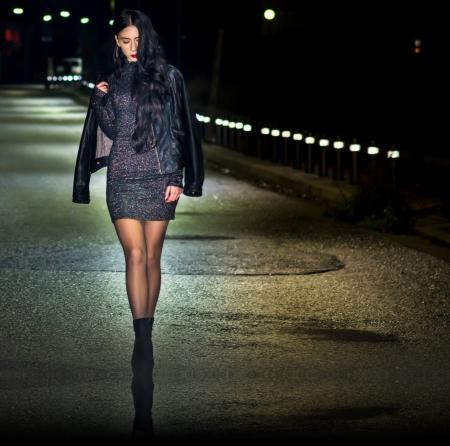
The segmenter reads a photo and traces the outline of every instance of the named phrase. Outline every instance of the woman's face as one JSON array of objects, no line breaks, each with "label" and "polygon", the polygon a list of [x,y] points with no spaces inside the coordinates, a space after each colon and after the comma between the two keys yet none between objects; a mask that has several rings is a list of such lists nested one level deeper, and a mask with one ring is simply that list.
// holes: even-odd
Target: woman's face
[{"label": "woman's face", "polygon": [[139,38],[139,32],[136,26],[130,25],[121,30],[118,35],[115,35],[116,42],[126,57],[130,62],[137,60],[137,50]]}]

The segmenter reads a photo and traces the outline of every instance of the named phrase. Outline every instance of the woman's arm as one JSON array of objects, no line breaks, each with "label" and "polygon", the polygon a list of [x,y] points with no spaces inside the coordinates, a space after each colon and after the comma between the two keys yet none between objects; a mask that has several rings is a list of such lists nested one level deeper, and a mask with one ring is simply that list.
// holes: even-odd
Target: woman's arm
[{"label": "woman's arm", "polygon": [[101,90],[96,86],[91,97],[92,105],[95,111],[98,123],[101,129],[111,140],[114,139],[115,134],[116,130],[115,119],[111,95]]}]

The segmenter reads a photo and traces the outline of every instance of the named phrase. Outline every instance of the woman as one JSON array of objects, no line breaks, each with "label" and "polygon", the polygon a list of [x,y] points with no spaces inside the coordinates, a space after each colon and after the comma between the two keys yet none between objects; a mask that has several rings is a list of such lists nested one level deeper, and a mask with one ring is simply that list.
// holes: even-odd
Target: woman
[{"label": "woman", "polygon": [[[73,201],[77,203],[90,203],[88,189],[90,174],[107,164],[107,184],[106,197],[108,210],[124,252],[126,265],[126,286],[136,338],[147,339],[151,334],[161,281],[160,261],[164,239],[169,221],[175,219],[175,212],[181,192],[188,196],[202,196],[203,160],[200,142],[192,122],[189,101],[182,74],[178,69],[167,63],[159,39],[148,16],[138,10],[124,9],[114,21],[113,30],[115,39],[114,70],[107,80],[96,84],[89,104],[93,118],[86,119],[75,171]],[[96,129],[96,153],[85,153],[94,150],[88,148],[87,137],[91,140]],[[112,141],[109,152],[105,155],[102,147],[99,154],[100,141]],[[183,166],[185,170],[185,184],[183,188]],[[90,123],[95,118],[99,125]]]}]

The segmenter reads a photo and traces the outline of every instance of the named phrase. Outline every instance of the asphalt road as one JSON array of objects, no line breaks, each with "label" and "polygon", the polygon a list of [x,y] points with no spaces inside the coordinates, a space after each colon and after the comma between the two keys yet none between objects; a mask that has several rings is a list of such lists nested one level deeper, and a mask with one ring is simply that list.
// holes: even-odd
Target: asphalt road
[{"label": "asphalt road", "polygon": [[[262,439],[267,438],[417,436],[447,435],[450,410],[450,335],[449,331],[450,263],[402,245],[373,232],[334,220],[316,205],[272,192],[207,168],[203,198],[180,197],[175,220],[170,222],[163,250],[161,292],[155,316],[153,339],[154,364],[151,397],[154,437],[184,436]],[[92,175],[90,205],[72,204],[73,169],[86,108],[65,97],[38,90],[0,89],[0,216],[0,282],[1,370],[0,429],[3,436],[61,435],[127,438],[131,435],[136,402],[131,392],[131,357],[134,336],[125,285],[124,258],[105,203],[106,168]]]}]

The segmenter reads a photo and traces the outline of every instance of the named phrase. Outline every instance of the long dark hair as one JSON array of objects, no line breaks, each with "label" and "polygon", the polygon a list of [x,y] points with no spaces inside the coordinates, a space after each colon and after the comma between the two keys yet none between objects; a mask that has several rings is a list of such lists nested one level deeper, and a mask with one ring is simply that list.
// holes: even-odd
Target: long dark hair
[{"label": "long dark hair", "polygon": [[[125,8],[120,11],[119,15],[115,17],[113,24],[113,33],[117,35],[127,26],[135,25],[139,32],[139,42],[137,50],[137,62],[131,62],[138,64],[137,70],[133,70],[134,75],[131,86],[132,97],[136,99],[137,104],[136,119],[136,126],[132,136],[133,146],[137,154],[148,150],[153,136],[151,129],[151,124],[161,120],[164,104],[166,100],[166,95],[170,94],[170,88],[167,73],[168,69],[165,52],[161,44],[160,37],[156,32],[149,17],[139,10]],[[115,89],[115,83],[121,76],[124,65],[129,63],[120,48],[115,48],[113,55],[114,63],[114,72],[109,87],[111,91]]]}]

